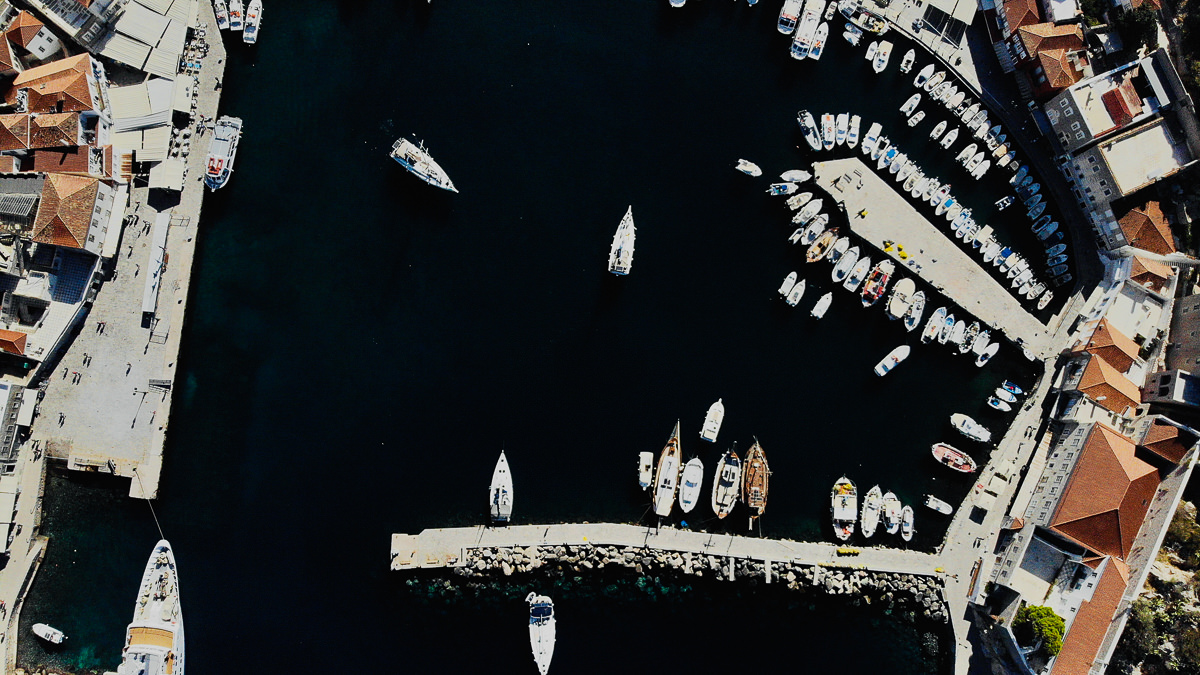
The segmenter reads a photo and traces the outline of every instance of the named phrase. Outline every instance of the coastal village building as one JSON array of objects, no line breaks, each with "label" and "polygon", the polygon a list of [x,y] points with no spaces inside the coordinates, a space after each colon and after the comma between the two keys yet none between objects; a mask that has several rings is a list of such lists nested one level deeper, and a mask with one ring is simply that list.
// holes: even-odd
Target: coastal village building
[{"label": "coastal village building", "polygon": [[46,61],[63,50],[63,44],[42,21],[26,11],[21,11],[5,31],[5,36],[11,45],[19,48],[38,61]]},{"label": "coastal village building", "polygon": [[1200,293],[1179,298],[1176,302],[1170,330],[1170,340],[1166,353],[1166,365],[1168,370],[1181,370],[1200,373]]},{"label": "coastal village building", "polygon": [[1179,368],[1155,373],[1143,391],[1143,402],[1149,404],[1151,411],[1163,411],[1193,425],[1200,424],[1200,377]]},{"label": "coastal village building", "polygon": [[[1066,422],[1056,436],[1040,475],[1030,474],[1024,486],[1007,528],[1001,534],[987,594],[976,603],[980,614],[997,629],[1008,649],[1008,659],[1024,673],[1048,672],[1054,675],[1101,673],[1105,669],[1126,621],[1128,608],[1141,589],[1194,465],[1198,439],[1158,415],[1141,419],[1133,429],[1137,440],[1101,423]],[[1041,653],[1021,648],[1009,628],[1021,608],[1027,605],[1048,606],[1066,622],[1062,651],[1048,661]]]},{"label": "coastal village building", "polygon": [[1177,247],[1172,232],[1158,201],[1150,200],[1139,206],[1133,207],[1117,221],[1126,245],[1148,252],[1161,255],[1167,255],[1177,252]]}]

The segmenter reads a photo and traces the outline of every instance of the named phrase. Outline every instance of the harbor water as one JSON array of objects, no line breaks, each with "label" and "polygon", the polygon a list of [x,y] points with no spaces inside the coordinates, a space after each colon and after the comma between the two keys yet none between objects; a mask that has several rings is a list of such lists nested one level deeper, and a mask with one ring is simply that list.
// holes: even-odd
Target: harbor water
[{"label": "harbor water", "polygon": [[[811,306],[831,285],[828,263],[805,264],[782,199],[764,194],[770,176],[813,162],[794,119],[797,109],[851,113],[882,122],[895,143],[955,184],[955,194],[1036,259],[1033,240],[1014,207],[1004,221],[987,216],[1006,185],[996,169],[977,184],[926,138],[943,111],[909,131],[897,110],[913,89],[897,67],[907,45],[899,38],[890,68],[881,76],[834,31],[821,62],[793,62],[771,5],[717,2],[532,3],[293,1],[266,7],[262,38],[254,49],[232,43],[221,109],[246,121],[232,182],[205,202],[157,515],[176,551],[187,630],[187,663],[194,672],[533,671],[525,628],[527,579],[483,589],[447,589],[430,578],[387,572],[390,533],[481,522],[493,464],[503,448],[513,469],[516,522],[649,521],[649,497],[636,489],[637,453],[659,451],[678,418],[684,455],[706,463],[705,496],[687,526],[746,533],[744,508],[718,525],[707,511],[711,474],[723,449],[761,441],[773,471],[762,536],[830,540],[829,487],[844,473],[865,490],[878,483],[918,509],[914,547],[932,551],[949,521],[920,505],[926,493],[957,503],[975,483],[933,461],[929,445],[944,439],[985,461],[987,448],[963,439],[948,425],[951,413],[966,412],[1000,433],[1006,418],[985,407],[987,395],[1007,376],[1029,385],[1029,363],[1008,343],[986,369],[912,334],[839,288],[824,320],[809,318]],[[712,665],[785,664],[849,673],[927,673],[943,668],[950,645],[882,610],[743,585],[601,577],[540,582],[559,607],[556,672],[593,673],[672,666],[691,648]],[[115,668],[144,562],[159,534],[146,504],[127,499],[124,481],[55,473],[49,480],[44,527],[52,543],[22,615],[21,662],[75,670]],[[386,156],[397,136],[422,138],[462,192],[455,196],[423,185]],[[611,236],[629,204],[639,229],[632,274],[618,279],[604,270]],[[51,653],[27,635],[35,620],[62,628],[71,639]],[[792,269],[809,281],[799,308],[787,308],[775,291]],[[698,439],[706,409],[720,396],[726,420],[715,445]],[[884,379],[873,375],[873,364],[902,342],[914,353]],[[733,171],[741,156],[764,167],[758,180]],[[717,650],[707,641],[732,629],[739,638]]]}]

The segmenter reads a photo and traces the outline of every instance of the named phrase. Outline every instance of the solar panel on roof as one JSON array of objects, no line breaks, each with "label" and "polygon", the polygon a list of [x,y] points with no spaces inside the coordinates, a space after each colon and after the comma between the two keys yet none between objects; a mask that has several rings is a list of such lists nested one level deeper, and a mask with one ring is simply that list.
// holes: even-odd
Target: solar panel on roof
[{"label": "solar panel on roof", "polygon": [[21,217],[25,218],[30,216],[38,199],[38,195],[20,194],[5,194],[0,196],[0,214]]}]

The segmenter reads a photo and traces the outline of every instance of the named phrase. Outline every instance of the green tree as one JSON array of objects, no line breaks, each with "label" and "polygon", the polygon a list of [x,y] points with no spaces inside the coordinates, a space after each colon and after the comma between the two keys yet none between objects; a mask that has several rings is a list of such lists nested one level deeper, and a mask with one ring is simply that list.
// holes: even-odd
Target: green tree
[{"label": "green tree", "polygon": [[1126,48],[1132,51],[1144,46],[1154,49],[1158,47],[1157,18],[1156,13],[1145,5],[1137,9],[1131,10],[1114,10],[1113,25],[1121,35]]},{"label": "green tree", "polygon": [[1042,642],[1042,649],[1050,656],[1056,656],[1062,648],[1062,641],[1065,630],[1065,621],[1050,608],[1045,606],[1031,606],[1022,607],[1014,621],[1014,628],[1020,628],[1030,631],[1034,637]]},{"label": "green tree", "polygon": [[1081,5],[1081,9],[1086,21],[1089,26],[1097,26],[1104,22],[1104,14],[1108,6],[1105,0],[1082,0]]}]

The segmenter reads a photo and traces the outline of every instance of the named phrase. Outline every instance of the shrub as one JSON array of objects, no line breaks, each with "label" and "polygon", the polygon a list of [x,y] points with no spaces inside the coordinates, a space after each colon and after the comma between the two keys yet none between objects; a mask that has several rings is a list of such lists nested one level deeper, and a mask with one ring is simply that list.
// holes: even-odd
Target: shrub
[{"label": "shrub", "polygon": [[1113,10],[1114,18],[1112,23],[1121,35],[1125,46],[1129,51],[1135,51],[1144,45],[1154,50],[1158,46],[1157,15],[1147,5],[1133,10]]},{"label": "shrub", "polygon": [[1062,648],[1062,641],[1065,629],[1065,621],[1050,608],[1045,606],[1031,606],[1022,607],[1014,621],[1014,628],[1020,627],[1031,631],[1032,635],[1042,641],[1042,649],[1050,656],[1056,656]]},{"label": "shrub", "polygon": [[1089,26],[1096,26],[1104,23],[1104,13],[1107,7],[1105,0],[1082,0],[1081,4],[1081,8],[1084,18]]}]

